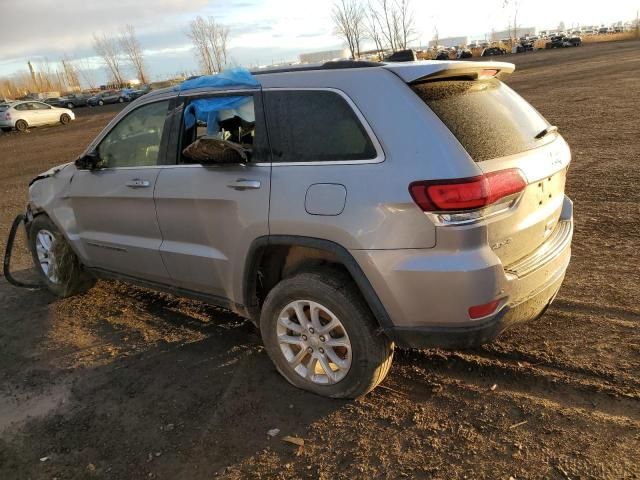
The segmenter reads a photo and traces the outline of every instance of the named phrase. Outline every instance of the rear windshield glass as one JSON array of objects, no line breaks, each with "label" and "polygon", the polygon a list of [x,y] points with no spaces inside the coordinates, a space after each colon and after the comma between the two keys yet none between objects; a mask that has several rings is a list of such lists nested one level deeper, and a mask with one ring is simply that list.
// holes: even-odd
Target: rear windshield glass
[{"label": "rear windshield glass", "polygon": [[514,154],[538,147],[552,140],[554,136],[550,135],[537,141],[535,136],[549,126],[548,122],[529,104],[505,84],[496,79],[478,81],[461,80],[428,82],[411,86],[413,90],[431,109],[451,131],[473,159],[477,162]]},{"label": "rear windshield glass", "polygon": [[7,104],[0,104],[0,111],[3,111],[8,109],[9,107],[9,105]]}]

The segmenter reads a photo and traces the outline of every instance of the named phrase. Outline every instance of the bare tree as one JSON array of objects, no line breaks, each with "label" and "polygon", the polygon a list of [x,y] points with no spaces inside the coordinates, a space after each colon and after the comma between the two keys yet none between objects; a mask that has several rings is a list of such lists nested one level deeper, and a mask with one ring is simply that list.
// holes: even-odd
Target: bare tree
[{"label": "bare tree", "polygon": [[139,41],[136,35],[134,25],[128,24],[120,31],[119,44],[121,50],[126,56],[136,72],[137,77],[143,84],[147,84],[147,76],[146,76],[142,49]]},{"label": "bare tree", "polygon": [[414,17],[410,7],[410,0],[401,0],[396,3],[397,13],[396,15],[398,28],[397,29],[397,37],[396,42],[399,49],[407,49],[410,42],[413,41],[416,34]]},{"label": "bare tree", "polygon": [[367,11],[365,14],[365,30],[367,37],[371,39],[375,44],[376,50],[381,59],[385,49],[384,46],[384,41],[382,35],[382,30],[377,11],[373,5],[369,2]]},{"label": "bare tree", "polygon": [[365,26],[364,22],[365,16],[363,8],[358,0],[341,0],[334,4],[332,15],[336,34],[346,41],[352,58],[356,59],[360,57],[360,47],[365,35]]},{"label": "bare tree", "polygon": [[195,19],[190,22],[188,36],[191,39],[203,73],[209,75],[222,71],[228,63],[228,46],[229,30],[227,26],[217,23],[213,17],[204,18],[198,15]]},{"label": "bare tree", "polygon": [[104,35],[100,36],[94,33],[93,40],[93,46],[97,55],[101,57],[112,75],[113,82],[117,84],[124,84],[121,68],[120,59],[119,43],[116,38]]},{"label": "bare tree", "polygon": [[95,89],[97,84],[95,76],[95,70],[91,66],[86,58],[82,58],[74,61],[74,65],[78,74],[90,89]]},{"label": "bare tree", "polygon": [[519,8],[519,0],[503,0],[503,8],[507,9],[512,7],[513,13],[513,34],[510,33],[510,37],[517,39],[518,38],[517,31],[517,20]]},{"label": "bare tree", "polygon": [[81,86],[77,69],[73,63],[69,59],[66,55],[59,61],[62,65],[65,82],[70,89],[75,90],[80,90]]}]

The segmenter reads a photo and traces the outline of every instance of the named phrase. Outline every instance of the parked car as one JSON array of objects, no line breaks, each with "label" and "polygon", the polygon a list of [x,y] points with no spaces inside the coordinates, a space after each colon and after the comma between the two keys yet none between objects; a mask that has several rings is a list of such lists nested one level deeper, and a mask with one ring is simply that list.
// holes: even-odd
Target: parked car
[{"label": "parked car", "polygon": [[130,102],[150,92],[151,88],[150,87],[146,85],[139,89],[129,89],[129,91],[127,91],[127,96]]},{"label": "parked car", "polygon": [[417,60],[417,56],[414,50],[410,49],[403,50],[397,51],[386,57],[384,59],[385,62],[409,62]]},{"label": "parked car", "polygon": [[580,36],[575,35],[567,38],[568,41],[571,45],[572,46],[576,47],[581,46],[582,42],[582,40]]},{"label": "parked car", "polygon": [[115,90],[111,91],[107,91],[99,93],[98,94],[87,99],[87,104],[90,106],[101,106],[105,104],[122,103],[129,101],[129,97],[125,94],[120,91]]},{"label": "parked car", "polygon": [[445,50],[441,50],[439,51],[438,51],[434,59],[437,60],[449,60],[449,52]]},{"label": "parked car", "polygon": [[17,101],[0,104],[0,127],[4,131],[10,131],[15,128],[16,130],[21,132],[26,130],[30,127],[60,123],[64,125],[75,119],[74,113],[70,109],[54,107],[43,102],[37,101]]},{"label": "parked car", "polygon": [[61,100],[60,97],[50,97],[43,100],[42,101],[47,104],[50,105],[55,106],[59,106],[60,100]]},{"label": "parked car", "polygon": [[[577,46],[573,43],[566,37],[563,35],[555,35],[549,39],[549,41],[545,44],[544,48],[548,49],[551,48],[565,48]],[[579,41],[582,42],[582,40]]]},{"label": "parked car", "polygon": [[481,56],[484,57],[489,56],[493,56],[504,55],[508,52],[503,48],[497,47],[488,47],[490,48],[485,48],[482,52]]},{"label": "parked car", "polygon": [[467,49],[462,49],[457,52],[457,59],[461,59],[472,58],[473,56],[471,50]]},{"label": "parked car", "polygon": [[84,106],[88,106],[88,96],[79,94],[72,94],[61,98],[58,106],[65,107],[71,109],[78,107]]},{"label": "parked car", "polygon": [[[529,103],[494,76],[514,71],[513,64],[498,62],[461,62],[377,63],[354,61],[259,71],[229,98],[228,87],[200,86],[195,96],[189,86],[156,90],[124,108],[75,161],[39,175],[30,185],[27,212],[28,241],[41,278],[52,292],[64,297],[89,289],[96,277],[116,279],[203,300],[232,310],[258,324],[266,350],[279,372],[293,385],[327,397],[350,398],[365,394],[385,378],[391,365],[394,343],[404,348],[469,347],[491,341],[509,324],[539,317],[556,296],[569,261],[573,226],[572,201],[563,193],[571,152],[561,136]],[[62,279],[54,267],[58,242],[66,242],[81,264]]]}]

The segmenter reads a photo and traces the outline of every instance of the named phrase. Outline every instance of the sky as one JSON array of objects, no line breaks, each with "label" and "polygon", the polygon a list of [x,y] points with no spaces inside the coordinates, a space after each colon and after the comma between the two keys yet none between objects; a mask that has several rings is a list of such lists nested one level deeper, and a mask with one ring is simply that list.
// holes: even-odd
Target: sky
[{"label": "sky", "polygon": [[[335,35],[331,15],[333,0],[33,0],[0,0],[0,76],[9,76],[19,71],[26,71],[26,60],[31,60],[36,66],[46,58],[53,63],[64,55],[92,68],[95,82],[102,83],[107,79],[107,73],[91,47],[93,33],[115,34],[126,23],[134,25],[143,48],[147,67],[153,79],[169,78],[180,72],[196,73],[197,64],[187,33],[189,21],[198,15],[213,17],[230,28],[230,54],[233,64],[249,67],[295,61],[300,53],[344,48],[344,42]],[[488,31],[506,29],[512,17],[513,8],[503,6],[504,0],[460,0],[453,2],[410,0],[416,24],[416,44],[427,44],[437,27],[439,37],[468,35],[472,38],[483,38]],[[518,2],[518,27],[536,26],[542,29],[555,29],[561,21],[568,27],[575,25],[597,25],[634,19],[640,6],[640,0],[510,0]]]}]

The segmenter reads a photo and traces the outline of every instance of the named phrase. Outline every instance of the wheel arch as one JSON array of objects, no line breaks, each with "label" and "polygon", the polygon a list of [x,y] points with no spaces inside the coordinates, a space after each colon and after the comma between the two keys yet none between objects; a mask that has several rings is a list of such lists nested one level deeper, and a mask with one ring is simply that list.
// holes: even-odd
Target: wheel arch
[{"label": "wheel arch", "polygon": [[276,256],[274,262],[282,267],[286,266],[286,253],[293,247],[300,247],[324,252],[326,256],[309,257],[311,260],[332,259],[332,263],[336,264],[344,268],[351,276],[382,330],[388,333],[393,326],[391,319],[368,279],[355,259],[346,248],[332,241],[313,237],[286,235],[273,235],[256,238],[252,243],[246,258],[242,281],[242,298],[244,306],[252,319],[258,319],[260,314],[260,305],[258,295],[258,281],[260,269],[264,264],[265,254],[269,252]]}]

